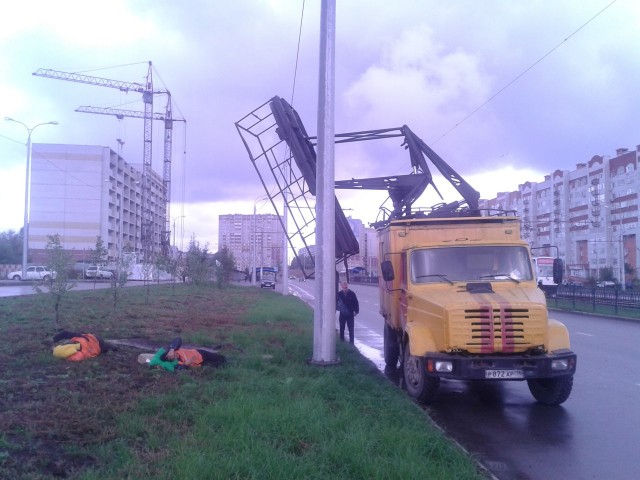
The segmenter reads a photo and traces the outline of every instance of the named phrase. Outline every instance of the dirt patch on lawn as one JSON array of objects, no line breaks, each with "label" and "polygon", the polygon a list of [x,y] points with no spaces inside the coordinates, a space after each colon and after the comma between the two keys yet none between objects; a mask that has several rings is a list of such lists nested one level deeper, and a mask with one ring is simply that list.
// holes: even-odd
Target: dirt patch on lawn
[{"label": "dirt patch on lawn", "polygon": [[[0,304],[0,333],[4,346],[0,351],[0,468],[0,478],[73,478],[87,468],[100,463],[84,447],[104,444],[117,439],[117,416],[137,407],[142,397],[149,397],[180,387],[183,374],[200,381],[215,379],[216,368],[208,367],[176,374],[138,364],[137,357],[140,353],[152,353],[175,337],[206,337],[210,341],[203,345],[184,342],[189,345],[211,349],[228,357],[239,351],[226,338],[236,328],[244,328],[236,323],[242,312],[235,302],[230,309],[225,301],[212,295],[195,295],[187,300],[170,295],[166,298],[155,292],[151,302],[144,302],[122,295],[119,308],[111,312],[110,298],[103,292],[77,292],[85,295],[66,301],[63,324],[56,328],[51,320],[50,305],[35,296],[1,299]],[[110,342],[113,348],[109,352],[81,362],[72,362],[52,357],[53,337],[60,327],[69,330],[93,332]]]}]

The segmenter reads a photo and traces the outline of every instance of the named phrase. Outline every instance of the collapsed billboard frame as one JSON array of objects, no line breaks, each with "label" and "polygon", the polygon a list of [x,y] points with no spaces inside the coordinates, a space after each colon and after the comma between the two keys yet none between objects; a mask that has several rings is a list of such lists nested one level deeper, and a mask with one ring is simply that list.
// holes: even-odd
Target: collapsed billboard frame
[{"label": "collapsed billboard frame", "polygon": [[[235,124],[237,129],[269,199],[286,233],[288,244],[293,251],[298,265],[305,278],[313,278],[315,274],[315,202],[311,202],[315,195],[316,153],[296,112],[280,97],[274,97],[248,114]],[[335,247],[336,263],[346,262],[347,258],[360,252],[359,246],[339,203],[336,198],[335,214],[336,228],[336,240]],[[286,208],[287,218],[286,226],[282,216]]]},{"label": "collapsed billboard frame", "polygon": [[[236,127],[275,211],[279,217],[303,274],[308,277],[306,265],[313,264],[314,254],[308,241],[315,233],[315,207],[309,204],[310,197],[315,197],[316,165],[315,138],[308,135],[296,111],[282,98],[276,96],[235,123]],[[474,189],[434,151],[405,125],[401,127],[348,133],[335,135],[335,144],[398,137],[404,137],[403,147],[409,151],[412,173],[406,175],[334,181],[337,189],[386,190],[393,205],[391,210],[380,207],[384,217],[371,225],[377,228],[384,226],[392,220],[401,218],[463,216],[479,215],[479,193]],[[447,181],[458,191],[464,200],[435,205],[428,210],[413,210],[412,206],[428,186],[432,186],[442,200],[442,195],[435,184],[427,163],[427,157]],[[336,260],[345,262],[348,257],[358,253],[359,246],[336,198]],[[281,199],[296,232],[290,235],[279,212],[277,201]],[[299,251],[294,248],[295,239],[304,247]]]}]

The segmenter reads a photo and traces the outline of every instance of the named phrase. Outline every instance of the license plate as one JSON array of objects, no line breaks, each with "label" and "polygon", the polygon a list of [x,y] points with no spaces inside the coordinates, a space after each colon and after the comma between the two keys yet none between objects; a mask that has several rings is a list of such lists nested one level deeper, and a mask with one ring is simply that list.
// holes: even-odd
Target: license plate
[{"label": "license plate", "polygon": [[519,379],[524,378],[523,371],[518,369],[510,369],[508,370],[489,370],[485,371],[485,378],[496,379]]}]

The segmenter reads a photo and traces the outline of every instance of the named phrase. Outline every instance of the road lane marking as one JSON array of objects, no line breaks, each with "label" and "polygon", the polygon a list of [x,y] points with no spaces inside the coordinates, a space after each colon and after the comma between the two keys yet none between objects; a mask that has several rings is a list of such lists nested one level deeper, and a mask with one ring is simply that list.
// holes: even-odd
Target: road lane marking
[{"label": "road lane marking", "polygon": [[576,332],[576,334],[586,336],[592,337],[595,336],[595,335],[582,332]]}]

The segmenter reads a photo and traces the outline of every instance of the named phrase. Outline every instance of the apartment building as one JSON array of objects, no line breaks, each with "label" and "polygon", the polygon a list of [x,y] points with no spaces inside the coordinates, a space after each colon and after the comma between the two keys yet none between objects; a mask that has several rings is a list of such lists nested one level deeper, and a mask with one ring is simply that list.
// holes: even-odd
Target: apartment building
[{"label": "apartment building", "polygon": [[365,227],[361,220],[348,217],[347,220],[359,244],[359,254],[349,257],[348,262],[350,268],[363,267],[367,276],[377,276],[377,254],[378,250],[377,243],[377,234],[374,228]]},{"label": "apartment building", "polygon": [[227,247],[234,256],[237,269],[242,270],[248,269],[252,271],[254,265],[258,267],[267,266],[282,269],[284,256],[284,231],[277,215],[271,214],[244,215],[239,214],[219,215],[218,238],[219,248]]},{"label": "apartment building", "polygon": [[[218,243],[220,248],[226,246],[233,254],[236,261],[236,266],[239,270],[252,269],[254,264],[254,247],[255,249],[255,263],[257,267],[264,266],[272,266],[282,269],[284,232],[277,216],[272,214],[262,214],[252,215],[233,214],[219,216]],[[375,229],[364,227],[362,221],[348,217],[348,222],[360,246],[360,253],[349,258],[348,263],[350,268],[359,267],[364,267],[367,275],[377,275],[377,241]],[[302,258],[308,255],[307,249],[300,249],[297,254]],[[315,254],[315,245],[309,245],[311,256]],[[292,256],[287,260],[292,262]]]},{"label": "apartment building", "polygon": [[[627,282],[638,277],[638,261],[640,246],[637,242],[638,230],[638,193],[640,186],[640,177],[638,171],[639,144],[634,151],[624,148],[617,149],[614,156],[595,155],[587,162],[577,164],[574,170],[557,170],[545,176],[543,182],[526,182],[518,187],[517,191],[499,193],[496,198],[481,201],[481,208],[514,210],[522,219],[522,234],[532,247],[534,255],[555,255],[556,251],[566,264],[566,276],[576,279],[598,278],[602,268],[612,268],[615,277],[619,280],[624,277]],[[625,263],[633,269],[633,274],[625,273]]]},{"label": "apartment building", "polygon": [[[109,259],[114,259],[125,249],[139,253],[142,251],[142,212],[143,204],[142,165],[132,166],[110,148],[101,146],[50,144],[33,144],[32,149],[32,160],[29,231],[28,239],[31,262],[42,262],[45,258],[45,250],[49,235],[59,235],[64,249],[70,252],[75,259],[87,259],[90,250],[95,248],[97,236],[101,236],[107,250]],[[161,238],[165,217],[164,189],[162,179],[157,173],[151,172],[149,179],[149,207],[151,211],[152,226],[149,240],[154,252],[160,251]]]}]

